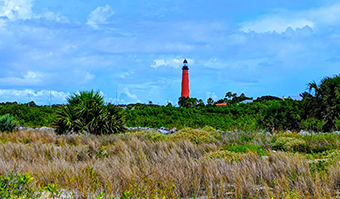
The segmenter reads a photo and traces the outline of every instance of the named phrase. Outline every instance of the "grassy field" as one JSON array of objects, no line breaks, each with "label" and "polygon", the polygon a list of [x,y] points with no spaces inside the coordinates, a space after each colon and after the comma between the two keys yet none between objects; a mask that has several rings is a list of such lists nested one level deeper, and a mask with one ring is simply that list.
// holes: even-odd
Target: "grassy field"
[{"label": "grassy field", "polygon": [[124,134],[96,136],[88,134],[72,135],[56,135],[53,130],[23,130],[15,133],[0,133],[0,177],[9,176],[11,172],[23,174],[27,173],[34,178],[31,182],[27,183],[32,190],[47,190],[52,193],[55,188],[55,196],[59,190],[67,190],[72,193],[74,198],[253,198],[335,198],[340,195],[340,136],[330,133],[304,136],[290,132],[283,132],[272,135],[262,132],[230,132],[224,133],[217,131],[210,127],[199,129],[185,128],[173,135],[165,135],[152,131],[137,131]]}]

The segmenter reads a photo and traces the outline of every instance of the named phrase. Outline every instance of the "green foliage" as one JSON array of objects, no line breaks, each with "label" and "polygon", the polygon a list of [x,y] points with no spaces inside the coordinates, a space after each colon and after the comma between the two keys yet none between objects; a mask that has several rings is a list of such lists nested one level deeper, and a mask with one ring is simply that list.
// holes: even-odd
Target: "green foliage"
[{"label": "green foliage", "polygon": [[23,175],[19,173],[16,173],[16,175],[13,171],[6,176],[0,176],[0,194],[1,198],[18,198],[16,197],[32,198],[35,191],[30,188],[31,181],[32,182],[33,181],[33,177],[29,174],[27,173]]},{"label": "green foliage", "polygon": [[338,129],[339,131],[340,127],[340,119],[338,118],[336,118],[335,121],[335,125],[336,129]]},{"label": "green foliage", "polygon": [[243,93],[239,96],[237,96],[237,93],[233,93],[233,95],[231,92],[227,92],[229,93],[226,93],[225,98],[221,100],[220,100],[216,103],[223,103],[225,102],[229,104],[236,104],[246,100],[251,100],[254,98],[250,97],[245,97],[247,96]]},{"label": "green foliage", "polygon": [[60,195],[60,194],[58,190],[59,188],[57,184],[49,184],[41,189],[43,190],[41,191],[46,191],[50,193],[49,198],[54,197],[52,198],[57,197]]},{"label": "green foliage", "polygon": [[315,81],[308,84],[309,93],[306,92],[301,94],[303,98],[303,106],[305,113],[305,118],[310,118],[310,117],[327,122],[322,127],[323,131],[330,131],[336,129],[336,119],[340,117],[340,76],[337,75],[333,77],[326,77],[322,79],[319,85]]},{"label": "green foliage", "polygon": [[[182,107],[164,106],[153,107],[145,106],[145,108],[137,110],[125,109],[127,126],[141,126],[155,128],[163,126],[170,128],[176,127],[177,129],[181,129],[185,127],[198,128],[202,128],[207,125],[218,129],[235,131],[239,130],[248,131],[253,131],[263,129],[274,130],[287,129],[300,129],[300,123],[301,101],[288,100],[282,101],[273,100],[273,101],[231,104],[226,106],[220,107],[212,105],[200,106],[198,105],[193,108]],[[275,109],[278,105],[280,108]],[[266,126],[269,122],[270,126]],[[273,109],[274,111],[269,111]]]},{"label": "green foliage", "polygon": [[325,133],[315,134],[304,136],[302,136],[296,133],[279,133],[272,139],[273,147],[273,149],[294,152],[318,153],[320,153],[325,152],[329,150],[333,150],[338,148],[338,144],[339,136],[335,134],[331,133]]},{"label": "green foliage", "polygon": [[259,97],[255,100],[253,101],[256,102],[270,101],[273,100],[280,100],[278,101],[283,100],[281,98],[273,96],[261,96],[263,97]]},{"label": "green foliage", "polygon": [[[99,194],[101,195],[96,196],[96,199],[105,199],[109,198],[110,199],[114,199],[114,197],[113,196],[109,197],[107,197],[107,193],[106,195],[105,191],[103,191]],[[124,196],[126,197],[119,197],[122,198],[130,198],[130,197],[127,193],[127,195]]]},{"label": "green foliage", "polygon": [[104,105],[104,100],[99,92],[95,92],[92,90],[90,91],[82,91],[78,94],[71,95],[68,99],[68,104],[63,106],[58,110],[57,115],[57,120],[55,124],[57,133],[62,134],[72,132],[76,133],[83,132],[87,132],[98,135],[101,134],[106,134],[124,132],[125,130],[124,123],[125,125],[123,111],[119,108],[112,104]]},{"label": "green foliage", "polygon": [[291,152],[297,151],[301,152],[305,152],[307,147],[306,143],[307,142],[302,139],[291,137],[279,137],[273,144],[273,149],[278,150],[290,151]]},{"label": "green foliage", "polygon": [[267,155],[266,151],[259,145],[250,144],[246,144],[244,145],[230,146],[228,147],[228,151],[234,152],[237,153],[246,153],[250,151],[253,151],[251,152],[255,153],[260,156],[264,156]]},{"label": "green foliage", "polygon": [[316,174],[318,174],[321,179],[322,179],[324,175],[328,172],[328,168],[326,168],[330,165],[329,164],[327,161],[323,160],[318,160],[317,162],[313,162],[309,164],[310,170],[312,177],[316,178]]},{"label": "green foliage", "polygon": [[258,117],[258,121],[261,126],[265,129],[269,131],[286,130],[298,130],[300,129],[301,113],[301,103],[298,101],[287,99],[288,100],[283,100],[279,101],[275,100],[271,101],[267,101],[265,104],[266,106],[261,109],[261,112]]},{"label": "green foliage", "polygon": [[15,127],[16,129],[17,123],[14,118],[15,117],[12,117],[8,114],[1,116],[0,119],[0,132],[10,132],[14,131]]},{"label": "green foliage", "polygon": [[202,100],[198,100],[197,98],[181,97],[179,97],[178,104],[181,107],[191,107],[204,106],[204,104]]},{"label": "green foliage", "polygon": [[[171,135],[169,135],[169,138],[173,140],[188,140],[195,144],[217,142],[221,137],[220,133],[215,130],[211,129],[211,127],[205,127],[206,130],[200,129],[194,129],[187,127],[176,133]],[[205,131],[208,130],[210,131]]]},{"label": "green foliage", "polygon": [[334,150],[330,152],[329,153],[326,157],[327,159],[328,164],[330,165],[334,165],[340,162],[340,150],[336,149],[338,150]]},{"label": "green foliage", "polygon": [[252,141],[255,139],[255,133],[243,132],[239,132],[238,135],[239,137],[235,139],[231,139],[230,142],[235,144],[242,145],[243,145]]},{"label": "green foliage", "polygon": [[322,131],[323,127],[327,122],[325,121],[319,120],[315,118],[309,118],[305,120],[303,120],[301,121],[301,125],[302,129],[315,131],[318,132]]},{"label": "green foliage", "polygon": [[46,106],[28,106],[28,104],[19,104],[15,102],[13,103],[6,102],[8,103],[0,103],[0,115],[2,115],[9,114],[15,118],[19,125],[29,127],[37,127],[46,126],[51,127],[53,122],[55,121],[56,115],[56,111],[58,107],[58,105],[52,105],[52,107]]},{"label": "green foliage", "polygon": [[99,189],[102,188],[103,184],[102,184],[100,179],[99,178],[97,173],[94,169],[93,167],[87,167],[83,169],[82,170],[82,174],[85,175],[91,185],[93,191],[96,192],[98,188]]},{"label": "green foliage", "polygon": [[339,136],[332,133],[322,133],[318,134],[309,136],[305,136],[302,138],[306,141],[307,147],[307,152],[309,153],[314,152],[312,153],[317,153],[335,149],[337,149],[337,143],[339,139]]}]

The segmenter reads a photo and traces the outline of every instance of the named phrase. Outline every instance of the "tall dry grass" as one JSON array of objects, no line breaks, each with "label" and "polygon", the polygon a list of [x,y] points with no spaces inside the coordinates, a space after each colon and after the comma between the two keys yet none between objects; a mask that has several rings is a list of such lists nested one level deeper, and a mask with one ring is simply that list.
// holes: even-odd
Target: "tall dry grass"
[{"label": "tall dry grass", "polygon": [[[136,187],[144,194],[139,197],[155,195],[155,190],[162,190],[159,196],[168,194],[167,197],[186,198],[196,198],[200,197],[213,198],[335,198],[340,188],[340,164],[335,164],[329,167],[327,175],[311,174],[308,161],[301,155],[269,151],[268,157],[262,157],[250,152],[244,155],[237,161],[231,161],[221,158],[211,158],[204,155],[218,150],[220,146],[231,140],[227,137],[213,143],[207,143],[195,144],[185,139],[181,139],[153,141],[138,134],[97,136],[89,135],[76,135],[58,136],[51,130],[31,130],[8,134],[3,132],[0,136],[0,175],[6,175],[12,170],[23,173],[28,172],[33,176],[36,182],[34,187],[40,187],[50,184],[57,184],[61,188],[73,191],[77,198],[94,198],[102,192],[109,196],[118,198],[126,191],[137,191]],[[172,194],[166,192],[164,187],[173,187]]]}]

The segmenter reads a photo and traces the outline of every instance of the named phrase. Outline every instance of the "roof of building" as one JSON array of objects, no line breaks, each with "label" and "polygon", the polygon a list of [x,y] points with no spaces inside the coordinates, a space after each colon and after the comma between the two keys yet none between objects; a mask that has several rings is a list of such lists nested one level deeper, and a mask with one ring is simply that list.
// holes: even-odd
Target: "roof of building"
[{"label": "roof of building", "polygon": [[224,106],[228,105],[228,103],[217,103],[216,106]]}]

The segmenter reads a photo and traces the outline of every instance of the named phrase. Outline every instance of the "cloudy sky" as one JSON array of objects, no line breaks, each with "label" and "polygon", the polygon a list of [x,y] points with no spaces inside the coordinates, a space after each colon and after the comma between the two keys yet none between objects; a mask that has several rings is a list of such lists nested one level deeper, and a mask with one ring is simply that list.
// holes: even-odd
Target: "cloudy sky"
[{"label": "cloudy sky", "polygon": [[249,0],[236,1],[214,0],[69,0],[0,0],[0,101],[14,101],[25,103],[29,100],[33,100],[38,104],[65,103],[65,97],[78,91],[95,89],[102,92],[108,102],[121,103],[150,102],[165,104],[169,101],[176,105],[181,92],[181,70],[183,59],[187,58],[189,62],[190,96],[205,100],[209,97],[216,99],[223,98],[228,91],[245,94],[254,98],[265,95],[284,96],[297,96],[305,90],[308,83],[314,80],[318,83],[324,76],[332,76],[340,73],[340,1],[326,0]]}]

